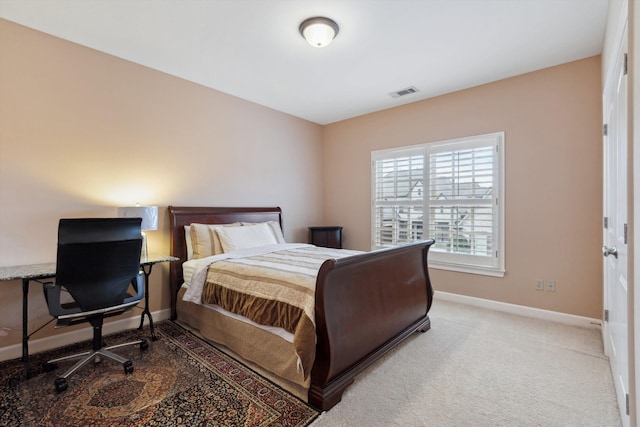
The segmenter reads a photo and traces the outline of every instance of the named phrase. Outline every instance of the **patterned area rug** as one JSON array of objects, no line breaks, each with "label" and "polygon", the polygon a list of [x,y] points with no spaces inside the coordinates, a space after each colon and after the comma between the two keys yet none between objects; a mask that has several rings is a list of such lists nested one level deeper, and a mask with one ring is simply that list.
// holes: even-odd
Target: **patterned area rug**
[{"label": "patterned area rug", "polygon": [[126,376],[121,365],[109,360],[83,367],[68,379],[68,389],[60,394],[55,392],[54,379],[75,363],[71,361],[60,362],[57,371],[44,373],[41,366],[45,360],[91,348],[89,342],[35,355],[30,358],[30,380],[22,379],[22,363],[18,360],[0,363],[0,425],[49,426],[185,426],[307,426],[319,415],[316,410],[172,322],[166,321],[155,324],[158,341],[150,342],[148,329],[141,331],[129,331],[109,336],[106,340],[109,345],[145,338],[149,341],[149,348],[144,352],[136,345],[119,348],[115,352],[133,360],[134,372]]}]

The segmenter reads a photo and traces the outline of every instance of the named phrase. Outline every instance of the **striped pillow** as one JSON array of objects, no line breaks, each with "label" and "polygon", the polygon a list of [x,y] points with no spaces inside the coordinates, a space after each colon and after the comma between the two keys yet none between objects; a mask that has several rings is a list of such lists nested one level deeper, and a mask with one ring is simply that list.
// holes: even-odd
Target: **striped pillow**
[{"label": "striped pillow", "polygon": [[239,221],[235,223],[227,224],[204,224],[192,223],[190,227],[190,233],[194,259],[207,257],[224,253],[221,243],[216,231],[217,229],[225,227],[238,227],[242,225]]}]

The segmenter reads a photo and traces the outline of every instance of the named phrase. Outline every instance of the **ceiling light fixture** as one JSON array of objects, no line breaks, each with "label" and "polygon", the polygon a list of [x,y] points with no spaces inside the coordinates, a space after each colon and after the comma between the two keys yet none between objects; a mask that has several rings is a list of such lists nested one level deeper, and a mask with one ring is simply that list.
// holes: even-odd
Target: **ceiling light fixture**
[{"label": "ceiling light fixture", "polygon": [[299,30],[300,33],[311,46],[318,48],[325,47],[329,45],[339,32],[339,28],[336,22],[326,17],[315,17],[304,20],[300,25]]}]

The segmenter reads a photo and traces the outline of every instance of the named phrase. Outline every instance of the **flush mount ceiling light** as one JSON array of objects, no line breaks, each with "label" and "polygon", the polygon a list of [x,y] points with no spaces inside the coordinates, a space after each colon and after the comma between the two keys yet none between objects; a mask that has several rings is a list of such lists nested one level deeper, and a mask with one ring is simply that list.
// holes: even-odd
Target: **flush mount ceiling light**
[{"label": "flush mount ceiling light", "polygon": [[339,32],[339,28],[336,22],[326,17],[315,17],[304,20],[300,25],[299,30],[301,34],[311,46],[318,48],[325,47],[329,45]]}]

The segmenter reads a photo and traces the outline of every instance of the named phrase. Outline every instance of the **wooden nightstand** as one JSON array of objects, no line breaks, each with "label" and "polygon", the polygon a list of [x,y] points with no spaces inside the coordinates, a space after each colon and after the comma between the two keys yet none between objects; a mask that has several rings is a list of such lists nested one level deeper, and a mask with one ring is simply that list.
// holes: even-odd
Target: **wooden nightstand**
[{"label": "wooden nightstand", "polygon": [[309,243],[319,246],[342,249],[342,226],[320,226],[318,227],[309,227]]}]

